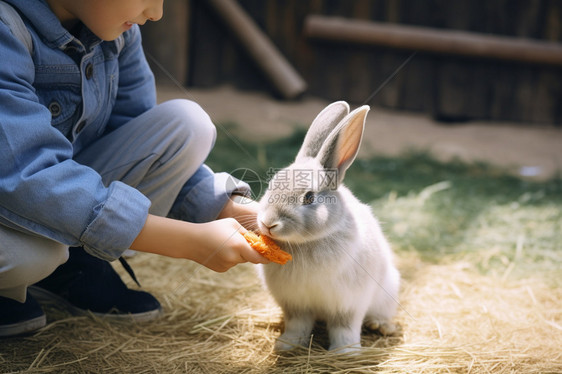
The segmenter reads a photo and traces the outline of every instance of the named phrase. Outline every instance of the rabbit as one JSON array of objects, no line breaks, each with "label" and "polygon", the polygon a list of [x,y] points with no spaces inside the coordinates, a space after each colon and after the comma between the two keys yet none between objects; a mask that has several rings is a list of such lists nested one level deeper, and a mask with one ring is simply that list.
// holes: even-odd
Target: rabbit
[{"label": "rabbit", "polygon": [[372,213],[370,207],[360,202],[342,182],[345,172],[355,158],[359,150],[369,106],[363,106],[350,113],[349,105],[344,100],[328,105],[313,121],[293,164],[277,172],[270,180],[266,191],[258,202],[257,226],[260,233],[272,237],[283,250],[292,254],[293,260],[284,265],[272,264],[262,265],[260,271],[268,289],[283,311],[285,329],[274,345],[278,352],[309,344],[311,333],[315,322],[320,319],[326,322],[330,342],[329,349],[347,353],[360,350],[360,335],[363,323],[369,329],[377,329],[385,335],[395,332],[395,326],[391,321],[396,312],[400,275],[393,262],[393,254],[377,220]]}]

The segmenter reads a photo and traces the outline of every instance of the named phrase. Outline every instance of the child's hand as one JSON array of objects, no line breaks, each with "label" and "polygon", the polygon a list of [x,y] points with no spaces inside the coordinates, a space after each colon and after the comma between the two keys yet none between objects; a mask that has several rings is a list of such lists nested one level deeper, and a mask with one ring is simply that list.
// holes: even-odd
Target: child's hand
[{"label": "child's hand", "polygon": [[247,231],[235,220],[231,218],[227,218],[199,225],[195,239],[198,245],[193,247],[193,260],[217,272],[224,272],[236,265],[244,262],[261,263],[268,263],[270,262],[250,247],[242,234]]},{"label": "child's hand", "polygon": [[252,249],[245,239],[242,234],[247,231],[239,222],[232,218],[226,218],[206,223],[196,224],[149,215],[144,227],[130,248],[137,250],[177,258],[190,259],[218,272],[224,272],[237,264],[246,262],[259,263],[269,263],[269,261]]}]

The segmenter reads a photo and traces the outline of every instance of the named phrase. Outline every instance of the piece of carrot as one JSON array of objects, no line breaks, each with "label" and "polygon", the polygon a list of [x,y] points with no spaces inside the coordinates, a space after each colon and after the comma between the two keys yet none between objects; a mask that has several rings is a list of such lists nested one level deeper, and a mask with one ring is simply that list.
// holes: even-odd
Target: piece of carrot
[{"label": "piece of carrot", "polygon": [[287,263],[287,261],[292,260],[292,255],[282,250],[272,239],[267,236],[263,235],[259,235],[251,231],[247,231],[243,236],[254,250],[255,250],[270,261],[283,265]]}]

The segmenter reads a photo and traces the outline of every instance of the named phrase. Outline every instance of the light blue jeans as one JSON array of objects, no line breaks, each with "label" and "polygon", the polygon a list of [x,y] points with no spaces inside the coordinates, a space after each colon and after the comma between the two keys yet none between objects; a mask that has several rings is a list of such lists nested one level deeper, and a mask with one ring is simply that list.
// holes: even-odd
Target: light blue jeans
[{"label": "light blue jeans", "polygon": [[[203,164],[214,144],[216,130],[209,117],[197,104],[186,100],[173,100],[159,105],[98,140],[75,156],[75,161],[91,167],[101,175],[105,185],[118,180],[136,188],[152,201],[149,213],[162,216],[170,215],[175,218],[196,222],[203,222],[215,219],[233,191],[245,191],[247,186],[224,173],[214,173]],[[46,277],[68,259],[68,246],[23,230],[17,230],[0,224],[0,295],[24,302],[27,287]]]}]

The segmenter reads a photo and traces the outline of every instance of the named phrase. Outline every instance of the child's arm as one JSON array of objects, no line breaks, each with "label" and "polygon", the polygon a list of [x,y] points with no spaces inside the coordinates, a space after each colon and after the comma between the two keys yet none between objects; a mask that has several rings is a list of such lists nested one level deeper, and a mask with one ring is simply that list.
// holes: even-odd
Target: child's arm
[{"label": "child's arm", "polygon": [[[207,223],[197,224],[161,217],[149,215],[143,228],[131,246],[131,248],[140,251],[158,254],[170,257],[190,259],[218,272],[223,272],[235,265],[243,262],[262,263],[270,262],[253,250],[242,236],[246,229],[233,218],[225,218]],[[245,217],[252,214],[255,205],[236,204],[231,201],[225,206],[219,218],[223,216],[230,216]]]},{"label": "child's arm", "polygon": [[[3,61],[0,73],[0,222],[7,226],[39,235],[70,246],[85,246],[89,252],[107,260],[113,260],[121,255],[137,235],[145,221],[151,202],[140,192],[121,182],[114,182],[106,187],[97,171],[73,161],[74,149],[70,141],[56,127],[50,111],[40,99],[34,83],[46,77],[46,72],[36,71],[33,59],[24,44],[14,36],[4,23],[0,22],[0,55]],[[61,101],[67,98],[60,86],[50,87],[54,97]],[[76,66],[76,74],[80,83],[80,72]]]}]

